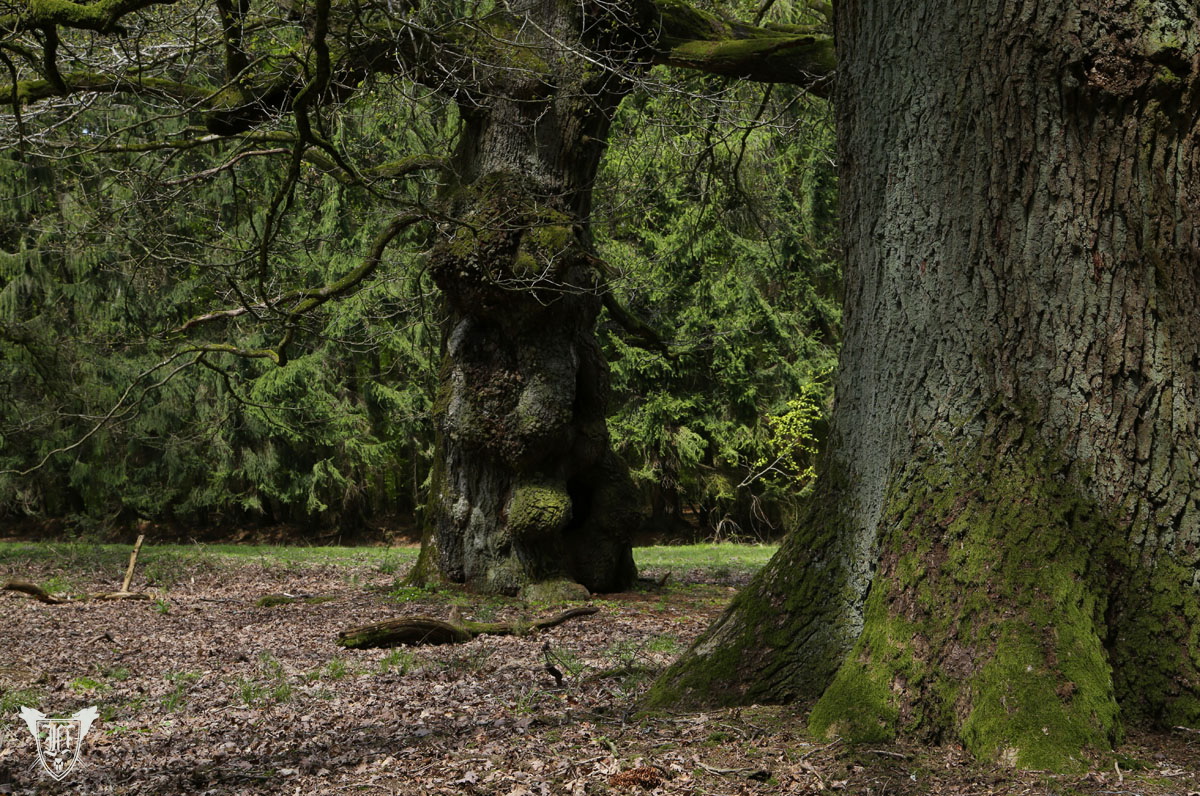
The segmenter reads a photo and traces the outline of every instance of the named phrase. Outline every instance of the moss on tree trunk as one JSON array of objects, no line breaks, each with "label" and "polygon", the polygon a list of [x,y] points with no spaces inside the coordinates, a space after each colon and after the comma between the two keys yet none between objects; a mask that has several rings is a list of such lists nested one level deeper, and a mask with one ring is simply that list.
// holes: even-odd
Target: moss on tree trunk
[{"label": "moss on tree trunk", "polygon": [[1039,3],[1032,17],[1013,4],[845,1],[839,5],[839,130],[846,273],[845,339],[828,451],[813,511],[746,593],[652,690],[653,703],[780,699],[809,703],[814,731],[865,742],[895,737],[962,742],[978,756],[1032,768],[1071,770],[1109,752],[1126,725],[1200,725],[1200,459],[1194,454],[1200,425],[1200,194],[1200,113],[1200,11],[1178,4],[1103,5],[1069,0]]},{"label": "moss on tree trunk", "polygon": [[[566,579],[598,592],[623,590],[635,577],[630,538],[640,521],[628,471],[611,451],[605,420],[609,376],[593,332],[605,287],[588,230],[592,185],[612,114],[628,86],[624,78],[577,57],[556,35],[579,39],[581,21],[571,8],[536,5],[522,11],[539,19],[539,26],[515,25],[503,31],[503,53],[491,53],[498,40],[486,37],[464,41],[464,46],[479,47],[480,76],[488,91],[461,104],[463,127],[459,147],[446,172],[445,211],[453,219],[431,251],[430,270],[448,304],[436,415],[438,433],[424,547],[414,579],[443,578],[483,592],[516,593],[529,584]],[[558,55],[509,63],[509,56],[525,52]],[[511,17],[498,13],[491,22],[501,26]]]}]

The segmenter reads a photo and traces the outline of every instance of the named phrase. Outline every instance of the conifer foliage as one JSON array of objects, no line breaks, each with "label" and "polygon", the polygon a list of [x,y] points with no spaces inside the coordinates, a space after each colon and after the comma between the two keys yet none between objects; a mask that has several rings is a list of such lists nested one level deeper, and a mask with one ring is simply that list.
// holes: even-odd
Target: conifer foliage
[{"label": "conifer foliage", "polygon": [[[599,183],[593,258],[608,309],[601,344],[614,366],[613,441],[660,519],[691,515],[716,530],[772,528],[806,464],[792,458],[799,436],[776,433],[790,397],[805,395],[822,410],[837,325],[830,142],[823,109],[797,85],[824,96],[832,53],[825,10],[781,4],[751,24],[730,21],[754,9],[705,10],[672,3],[581,4],[582,26],[571,44],[537,28],[538,9],[485,3],[276,3],[137,0],[119,3],[24,3],[0,16],[0,74],[6,73],[0,142],[0,256],[0,517],[63,520],[84,530],[144,520],[203,525],[251,521],[349,529],[391,518],[420,519],[435,464],[447,309],[430,273],[436,244],[479,232],[457,192],[475,178],[463,155],[497,92],[522,74],[557,69],[544,42],[567,48],[555,57],[612,71],[611,100],[627,96]],[[667,353],[648,351],[636,330],[658,329]],[[722,76],[683,79],[669,65]],[[783,81],[768,90],[728,80]],[[586,216],[573,232],[591,248]],[[819,417],[803,433],[819,435]]]}]

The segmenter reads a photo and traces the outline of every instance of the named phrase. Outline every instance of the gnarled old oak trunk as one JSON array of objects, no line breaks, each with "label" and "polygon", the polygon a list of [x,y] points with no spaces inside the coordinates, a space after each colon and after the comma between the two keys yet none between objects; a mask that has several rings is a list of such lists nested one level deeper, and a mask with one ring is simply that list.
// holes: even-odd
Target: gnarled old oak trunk
[{"label": "gnarled old oak trunk", "polygon": [[846,0],[839,5],[841,184],[847,258],[846,333],[831,442],[818,504],[765,570],[687,655],[655,686],[653,702],[813,701],[812,729],[857,741],[905,736],[965,743],[975,754],[1036,768],[1069,768],[1120,739],[1123,722],[1200,727],[1200,188],[1200,13],[1194,4],[1167,2]]},{"label": "gnarled old oak trunk", "polygon": [[413,579],[445,578],[485,592],[513,593],[535,583],[567,579],[599,592],[625,589],[636,575],[628,538],[639,522],[636,499],[626,468],[611,451],[605,420],[608,373],[593,332],[605,285],[588,230],[592,187],[612,116],[637,74],[654,62],[755,79],[811,84],[831,67],[830,38],[815,25],[762,28],[728,22],[677,2],[576,3],[525,0],[511,3],[464,29],[458,43],[473,79],[470,87],[445,86],[458,102],[464,122],[446,193],[446,232],[431,252],[431,270],[449,306],[437,413],[439,432],[422,555]]},{"label": "gnarled old oak trunk", "polygon": [[448,188],[447,215],[457,221],[431,252],[432,273],[447,300],[448,314],[437,408],[438,441],[421,575],[433,573],[484,592],[513,593],[530,583],[562,579],[578,582],[591,591],[616,591],[630,585],[635,574],[629,538],[640,521],[628,472],[611,451],[605,419],[609,374],[593,332],[604,288],[592,250],[588,223],[592,184],[613,111],[629,84],[625,78],[573,54],[567,43],[581,43],[581,18],[572,4],[536,3],[511,16],[494,16],[480,36],[494,37],[491,58],[478,61],[488,78],[460,107],[465,121]]}]

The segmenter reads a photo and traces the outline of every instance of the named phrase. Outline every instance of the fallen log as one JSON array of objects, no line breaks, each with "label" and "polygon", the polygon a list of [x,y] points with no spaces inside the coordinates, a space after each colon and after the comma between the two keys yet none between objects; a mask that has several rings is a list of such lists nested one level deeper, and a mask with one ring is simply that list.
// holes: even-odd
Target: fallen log
[{"label": "fallen log", "polygon": [[467,642],[479,635],[522,635],[531,631],[552,628],[572,619],[597,613],[600,609],[589,606],[574,608],[550,618],[529,622],[501,622],[491,623],[460,620],[452,622],[426,617],[401,617],[353,628],[339,632],[337,642],[342,647],[357,649],[406,645],[435,645]]},{"label": "fallen log", "polygon": [[54,597],[40,587],[30,582],[17,580],[9,580],[0,585],[0,590],[17,591],[28,595],[36,599],[41,602],[51,604],[62,604],[64,600]]}]

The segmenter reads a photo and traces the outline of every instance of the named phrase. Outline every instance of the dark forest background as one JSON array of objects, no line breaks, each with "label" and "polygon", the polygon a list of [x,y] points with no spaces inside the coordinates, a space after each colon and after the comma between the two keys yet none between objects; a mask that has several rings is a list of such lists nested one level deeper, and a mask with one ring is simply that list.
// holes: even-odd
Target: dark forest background
[{"label": "dark forest background", "polygon": [[[185,531],[285,525],[316,537],[404,532],[419,524],[433,449],[432,407],[439,359],[441,303],[426,270],[421,239],[393,247],[378,275],[361,290],[306,317],[284,367],[254,357],[180,354],[178,327],[214,306],[232,305],[282,177],[267,128],[255,146],[157,147],[138,142],[169,139],[199,121],[115,96],[39,110],[42,141],[27,151],[14,129],[0,164],[0,362],[0,519],[9,527],[89,534],[113,532],[147,521]],[[604,315],[600,333],[614,380],[609,422],[615,448],[632,469],[648,518],[643,537],[767,538],[782,532],[802,499],[828,410],[840,321],[832,119],[825,103],[788,86],[741,84],[658,69],[622,104],[602,167],[593,227],[616,302],[668,345],[666,353]],[[308,165],[273,237],[271,279],[280,286],[327,283],[354,266],[383,213],[371,192]],[[451,147],[459,120],[446,102],[399,85],[378,86],[335,118],[336,146],[400,163]],[[241,317],[211,337],[212,349],[236,335],[245,349],[269,345],[278,329]],[[437,194],[434,176],[406,180],[396,189],[418,203]],[[73,137],[54,149],[60,126]]]}]

